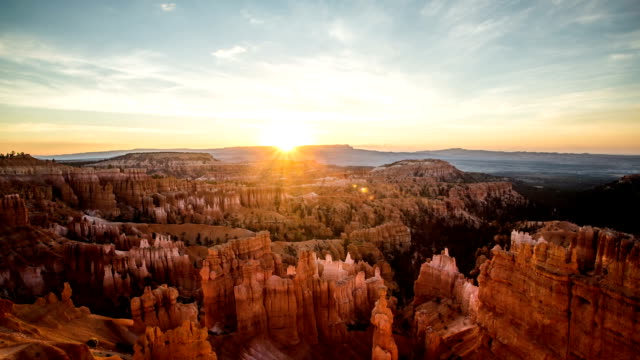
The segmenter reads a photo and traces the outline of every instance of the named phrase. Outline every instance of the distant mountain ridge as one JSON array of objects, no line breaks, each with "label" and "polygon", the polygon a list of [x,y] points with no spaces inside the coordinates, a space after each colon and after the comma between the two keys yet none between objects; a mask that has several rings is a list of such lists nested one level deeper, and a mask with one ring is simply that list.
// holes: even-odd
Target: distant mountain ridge
[{"label": "distant mountain ridge", "polygon": [[265,161],[283,156],[293,160],[312,160],[320,163],[344,166],[379,166],[402,160],[437,159],[447,161],[464,172],[479,172],[502,176],[508,176],[538,186],[550,186],[561,187],[565,185],[587,188],[613,180],[629,174],[640,173],[640,155],[581,154],[544,152],[508,152],[481,150],[469,150],[458,148],[428,151],[402,152],[383,151],[360,149],[347,145],[311,145],[298,147],[296,152],[282,155],[273,147],[265,146],[243,147],[234,147],[211,149],[139,149],[44,156],[34,156],[40,159],[54,159],[58,161],[74,161],[103,160],[130,153],[149,152],[180,152],[207,153],[219,160],[229,162]]},{"label": "distant mountain ridge", "polygon": [[[575,158],[610,157],[619,158],[636,158],[640,159],[640,155],[625,155],[577,153],[541,152],[515,151],[471,150],[460,148],[453,148],[437,150],[402,151],[384,151],[355,148],[349,145],[308,145],[298,147],[298,151],[307,154],[325,155],[380,156],[393,156],[405,159],[428,156],[438,157],[438,156],[471,158],[476,157],[480,158],[493,157],[526,160],[531,160],[535,157],[540,158],[564,158],[568,159]],[[243,161],[252,161],[257,160],[249,157],[253,155],[271,153],[276,148],[269,146],[245,146],[243,147],[232,147],[205,149],[175,148],[171,149],[139,148],[127,150],[116,150],[53,155],[33,155],[39,159],[53,159],[65,161],[80,160],[94,160],[107,159],[132,153],[174,152],[208,153],[213,154],[220,154],[224,157],[243,157]],[[370,165],[366,166],[377,166],[382,164]]]}]

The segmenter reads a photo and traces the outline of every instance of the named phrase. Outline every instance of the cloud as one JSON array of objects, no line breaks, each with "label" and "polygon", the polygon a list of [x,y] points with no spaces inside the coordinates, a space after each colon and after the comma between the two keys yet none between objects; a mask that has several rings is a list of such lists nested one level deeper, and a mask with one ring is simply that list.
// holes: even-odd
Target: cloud
[{"label": "cloud", "polygon": [[250,24],[255,25],[259,25],[264,23],[265,21],[262,19],[257,17],[253,14],[247,11],[244,11],[243,10],[242,15]]},{"label": "cloud", "polygon": [[212,55],[220,59],[232,59],[236,57],[238,55],[246,52],[248,50],[247,49],[241,46],[234,46],[234,47],[227,49],[220,49],[214,52],[212,52]]},{"label": "cloud", "polygon": [[42,133],[61,132],[108,133],[130,133],[153,134],[195,134],[195,130],[179,128],[140,127],[115,126],[103,125],[67,124],[61,124],[42,122],[35,123],[29,122],[23,123],[11,123],[3,126],[3,131],[10,133]]},{"label": "cloud", "polygon": [[353,41],[354,35],[352,31],[340,21],[336,21],[329,26],[328,33],[330,37],[335,39],[343,43],[347,43]]},{"label": "cloud", "polygon": [[176,8],[176,4],[174,3],[163,3],[161,4],[160,5],[161,9],[166,12],[170,12],[175,10]]},{"label": "cloud", "polygon": [[616,53],[614,54],[609,55],[610,60],[619,61],[631,59],[635,56],[633,54],[623,53]]},{"label": "cloud", "polygon": [[[432,128],[452,136],[458,131],[481,128],[496,129],[502,127],[515,129],[519,126],[539,127],[549,119],[567,119],[566,115],[581,109],[605,111],[612,103],[627,103],[640,98],[640,89],[619,86],[600,91],[578,89],[583,77],[566,79],[561,82],[562,88],[549,91],[535,86],[560,73],[568,73],[564,64],[545,65],[541,68],[527,68],[526,72],[510,72],[505,79],[497,78],[488,86],[469,94],[455,91],[450,85],[427,73],[408,72],[397,67],[386,67],[364,54],[329,51],[311,56],[269,58],[265,56],[262,61],[230,61],[222,67],[210,64],[176,67],[171,57],[157,52],[141,50],[107,57],[83,54],[52,46],[33,38],[0,36],[0,60],[21,68],[10,77],[0,78],[0,103],[26,107],[171,116],[216,119],[228,124],[228,131],[233,131],[243,124],[254,123],[261,125],[284,121],[302,121],[321,130],[348,124],[345,134],[364,137],[365,131],[376,136],[406,133],[416,136],[420,133],[409,130]],[[36,126],[32,120],[30,126],[40,133],[69,131],[99,133],[101,129],[80,127],[58,128],[52,121]],[[230,59],[254,48],[236,46],[211,52],[216,58]],[[124,124],[122,133],[145,133],[149,127],[141,124]],[[0,124],[0,133],[22,134],[29,126],[4,128]],[[481,24],[478,32],[494,31],[493,23]],[[332,138],[333,132],[325,137],[331,142],[355,141],[348,138]],[[195,126],[214,132],[214,125]],[[406,135],[406,144],[419,143]],[[394,129],[386,130],[385,124],[394,124]],[[623,54],[624,49],[606,54]],[[173,131],[174,126],[168,123],[165,128]],[[254,137],[248,136],[246,141],[249,145]],[[520,79],[516,84],[507,79]]]}]

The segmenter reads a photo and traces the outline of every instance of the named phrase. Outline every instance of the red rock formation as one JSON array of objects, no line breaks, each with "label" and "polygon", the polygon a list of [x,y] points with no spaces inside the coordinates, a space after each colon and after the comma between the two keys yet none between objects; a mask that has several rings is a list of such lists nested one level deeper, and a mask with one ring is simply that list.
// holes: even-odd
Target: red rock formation
[{"label": "red rock formation", "polygon": [[267,209],[275,209],[279,204],[285,200],[284,192],[276,188],[265,188],[245,187],[240,189],[240,202],[242,206],[251,208],[256,207]]},{"label": "red rock formation", "polygon": [[515,191],[512,184],[508,182],[487,182],[483,183],[473,183],[451,188],[448,193],[447,203],[450,207],[462,209],[468,208],[476,210],[474,212],[500,211],[504,208],[508,208],[515,205],[524,204],[526,201],[523,196]]},{"label": "red rock formation", "polygon": [[264,301],[264,272],[262,271],[260,262],[256,260],[248,260],[242,267],[242,282],[238,285],[234,286],[234,298],[236,307],[237,321],[237,328],[239,333],[246,336],[254,336],[265,333],[267,328],[267,319]]},{"label": "red rock formation", "polygon": [[[71,299],[72,292],[70,286],[66,283],[59,299],[53,292],[39,299],[33,304],[14,304],[6,300],[0,300],[0,357],[4,359],[57,359],[92,360],[94,357],[85,343],[89,336],[94,337],[104,350],[111,352],[115,349],[115,342],[127,342],[129,321],[121,319],[112,319],[101,316],[92,315],[86,307],[75,308]],[[110,358],[118,360],[119,356],[114,356]]]},{"label": "red rock formation", "polygon": [[414,342],[413,357],[419,359],[448,359],[457,357],[475,359],[490,359],[495,357],[489,352],[484,350],[481,345],[484,338],[482,329],[467,315],[463,313],[459,305],[449,299],[425,302],[415,308],[413,342]]},{"label": "red rock formation", "polygon": [[439,181],[448,181],[457,180],[462,178],[463,173],[447,162],[445,161],[433,159],[428,159],[424,160],[404,160],[374,168],[370,174],[372,176],[383,177],[389,181],[405,181],[414,178],[427,178]]},{"label": "red rock formation", "polygon": [[414,285],[415,298],[413,302],[414,312],[414,354],[417,358],[434,359],[449,358],[455,355],[464,357],[473,354],[477,354],[481,339],[480,330],[475,322],[478,306],[478,289],[458,271],[455,259],[450,256],[446,248],[440,255],[435,255],[433,259],[422,264],[419,276]]},{"label": "red rock formation", "polygon": [[296,311],[295,316],[297,324],[297,332],[302,340],[310,344],[316,344],[318,341],[318,334],[315,308],[313,290],[315,282],[314,280],[318,275],[318,268],[315,253],[308,251],[299,254],[298,263],[295,270],[295,275],[293,280],[296,300]]},{"label": "red rock formation", "polygon": [[79,206],[83,209],[98,210],[107,216],[117,216],[119,213],[117,206],[115,195],[113,192],[113,185],[110,183],[102,184],[99,175],[93,172],[86,171],[84,172],[72,172],[67,174],[67,181],[69,185],[73,190],[79,201]]},{"label": "red rock formation", "polygon": [[141,241],[139,248],[135,247],[128,251],[117,251],[113,245],[88,244],[68,241],[64,245],[64,266],[67,277],[76,287],[81,287],[84,292],[94,292],[94,296],[105,297],[114,302],[121,296],[130,296],[144,288],[145,282],[150,278],[157,283],[166,283],[177,288],[186,296],[193,296],[198,286],[198,280],[197,271],[188,255],[184,253],[184,245],[180,242],[173,242],[158,236],[151,247],[146,240]]},{"label": "red rock formation", "polygon": [[532,237],[525,233],[513,232],[510,252],[495,247],[491,260],[482,265],[478,280],[480,284],[478,322],[494,340],[489,349],[499,358],[569,358],[598,359],[614,353],[620,359],[634,359],[640,351],[639,324],[636,317],[640,310],[640,281],[640,242],[628,235],[588,227],[583,228],[563,223],[551,223]]},{"label": "red rock formation", "polygon": [[399,222],[394,222],[385,224],[372,228],[354,231],[348,234],[347,238],[351,241],[355,241],[368,242],[372,243],[380,249],[384,251],[396,250],[403,251],[409,250],[411,243],[411,236],[410,229],[401,223]]},{"label": "red rock formation", "polygon": [[[45,341],[31,341],[33,342],[21,343],[10,347],[6,349],[0,349],[5,350],[2,358],[6,360],[46,359],[55,360],[92,360],[97,359],[91,353],[86,344]],[[117,360],[118,358],[113,359]]]},{"label": "red rock formation", "polygon": [[185,176],[193,178],[203,176],[219,167],[218,161],[209,154],[203,153],[154,152],[156,153],[130,153],[91,165],[92,167],[109,168],[115,167],[128,170],[134,168],[139,171],[146,172],[150,174],[165,176],[169,175],[174,176]]},{"label": "red rock formation", "polygon": [[297,318],[298,304],[296,298],[297,289],[293,280],[273,275],[266,280],[264,305],[268,321],[268,332],[271,338],[278,343],[285,345],[294,345],[300,342],[297,325]]},{"label": "red rock formation", "polygon": [[[300,252],[297,267],[290,266],[285,274],[278,256],[272,253],[268,233],[258,233],[255,237],[236,240],[210,249],[201,271],[203,291],[203,306],[205,310],[205,324],[210,330],[220,332],[237,329],[237,333],[244,338],[267,334],[274,342],[284,345],[295,345],[302,341],[307,343],[340,344],[347,340],[347,325],[366,322],[377,298],[376,288],[384,284],[379,268],[374,272],[370,266],[363,263],[333,261],[328,254],[326,260],[317,260],[314,253],[307,251]],[[370,278],[366,279],[366,270],[374,274]]]},{"label": "red rock formation", "polygon": [[148,327],[143,335],[139,337],[134,348],[135,352],[133,358],[135,360],[171,360],[175,359],[192,360],[214,360],[218,358],[207,340],[208,335],[206,329],[199,328],[195,323],[185,321],[181,326],[163,333],[159,327]]},{"label": "red rock formation", "polygon": [[386,289],[383,287],[379,289],[379,300],[376,302],[371,314],[371,322],[374,326],[373,340],[372,357],[373,360],[398,360],[398,350],[392,333],[393,315],[391,311],[387,306]]},{"label": "red rock formation", "polygon": [[106,243],[127,243],[127,236],[121,232],[120,228],[117,224],[108,222],[100,218],[84,216],[79,221],[73,222],[68,225],[68,232],[65,234],[71,238],[82,239],[89,242]]},{"label": "red rock formation", "polygon": [[441,255],[435,255],[433,259],[422,264],[418,278],[414,284],[414,291],[415,297],[413,303],[416,307],[428,301],[436,299],[451,299],[457,304],[461,306],[463,313],[475,318],[478,310],[478,287],[474,286],[471,281],[466,279],[457,269],[455,258],[449,256],[448,249],[445,248]]},{"label": "red rock formation", "polygon": [[315,278],[313,290],[314,302],[314,308],[319,337],[320,342],[324,344],[335,344],[340,343],[345,340],[347,330],[345,320],[341,318],[338,308],[340,300],[336,286],[336,280],[328,280],[320,278]]},{"label": "red rock formation", "polygon": [[[234,287],[241,284],[244,278],[242,269],[245,262],[249,260],[259,260],[259,265],[253,264],[255,271],[262,272],[261,281],[273,274],[281,275],[284,273],[280,257],[272,253],[270,247],[271,241],[268,232],[259,232],[255,237],[249,238],[232,240],[227,243],[210,248],[206,259],[200,272],[202,285],[205,326],[209,329],[215,331],[231,330],[236,328],[237,323],[235,294]],[[245,294],[246,289],[242,288],[241,294]]]},{"label": "red rock formation", "polygon": [[10,195],[4,195],[0,201],[0,226],[14,227],[19,226],[25,226],[29,224],[29,219],[28,212],[24,200],[17,194]]},{"label": "red rock formation", "polygon": [[131,299],[131,312],[135,327],[139,330],[143,330],[147,327],[152,327],[157,326],[163,331],[175,328],[179,326],[185,321],[198,322],[198,309],[196,303],[186,304],[177,303],[178,291],[174,288],[163,285],[152,291],[150,287],[146,287],[143,295],[139,297],[135,297]]}]

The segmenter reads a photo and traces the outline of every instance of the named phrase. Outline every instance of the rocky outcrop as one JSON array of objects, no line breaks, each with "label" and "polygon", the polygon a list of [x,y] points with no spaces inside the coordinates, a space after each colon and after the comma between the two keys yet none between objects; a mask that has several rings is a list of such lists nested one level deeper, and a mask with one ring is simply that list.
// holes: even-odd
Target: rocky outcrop
[{"label": "rocky outcrop", "polygon": [[140,331],[148,327],[158,327],[163,331],[176,328],[181,325],[184,321],[198,322],[198,309],[196,303],[186,304],[177,303],[179,292],[174,288],[163,285],[152,291],[150,287],[146,287],[142,296],[131,298],[131,312],[135,328]]},{"label": "rocky outcrop", "polygon": [[372,176],[383,177],[390,181],[396,182],[409,180],[413,178],[426,178],[438,181],[451,181],[458,180],[462,178],[463,173],[447,162],[435,159],[427,159],[423,160],[404,160],[374,168],[370,174]]},{"label": "rocky outcrop", "polygon": [[457,304],[461,306],[463,313],[475,318],[478,310],[478,287],[473,285],[472,281],[467,279],[458,271],[455,258],[449,256],[448,249],[445,248],[441,255],[434,255],[433,259],[422,264],[418,278],[414,284],[414,291],[415,297],[413,303],[416,307],[428,301],[436,299],[451,299]]},{"label": "rocky outcrop", "polygon": [[179,327],[163,332],[159,327],[148,327],[145,332],[137,341],[134,347],[135,352],[132,360],[171,360],[175,359],[194,360],[213,360],[218,359],[216,355],[207,339],[208,335],[206,329],[200,328],[194,323],[186,321]]},{"label": "rocky outcrop", "polygon": [[100,177],[101,174],[92,172],[72,172],[67,174],[66,179],[69,185],[77,197],[79,202],[78,206],[83,209],[98,210],[102,212],[105,216],[116,216],[120,213],[117,204],[115,195],[113,192],[113,185],[110,183],[102,183]]},{"label": "rocky outcrop", "polygon": [[[318,277],[318,268],[315,253],[306,250],[299,255],[297,266],[291,270],[294,275],[293,281],[295,290],[296,304],[296,309],[295,316],[297,328],[296,329],[300,339],[310,344],[316,344],[318,341],[318,332],[316,316],[316,307],[314,301],[314,292],[313,292],[315,281],[314,279]],[[290,274],[290,270],[286,272]]]},{"label": "rocky outcrop", "polygon": [[[243,273],[243,266],[250,260],[254,260],[258,263],[251,262],[250,265],[258,277],[256,281],[264,286],[264,280],[273,274],[283,275],[281,259],[275,254],[271,253],[271,241],[268,232],[259,232],[255,237],[232,240],[225,244],[209,248],[207,257],[200,272],[202,285],[205,326],[210,330],[219,332],[233,330],[237,327],[235,285],[242,285],[243,280],[249,276],[247,286],[251,286],[251,275],[249,270]],[[238,293],[244,296],[249,289],[243,287]]]},{"label": "rocky outcrop", "polygon": [[274,209],[282,203],[286,198],[284,193],[281,189],[266,187],[241,187],[239,190],[240,202],[243,207],[253,208]]},{"label": "rocky outcrop", "polygon": [[28,211],[24,201],[18,194],[13,194],[9,195],[4,195],[0,201],[0,226],[14,227],[19,226],[25,226],[29,224],[29,220]]},{"label": "rocky outcrop", "polygon": [[410,229],[406,226],[399,222],[392,222],[372,228],[354,231],[348,234],[347,238],[351,241],[369,242],[373,244],[381,250],[388,252],[394,250],[403,252],[408,251],[411,245],[411,236]]},{"label": "rocky outcrop", "polygon": [[387,306],[386,292],[386,288],[379,288],[379,298],[376,302],[371,314],[371,320],[370,320],[374,327],[373,339],[372,356],[373,360],[398,360],[398,350],[392,333],[393,315],[391,311]]},{"label": "rocky outcrop", "polygon": [[[69,284],[65,284],[59,297],[52,293],[40,298],[33,304],[14,304],[7,300],[0,300],[0,358],[5,359],[57,359],[90,360],[95,359],[86,343],[90,335],[103,349],[113,353],[118,342],[123,344],[135,339],[130,339],[128,328],[130,324],[130,320],[110,318],[92,315],[86,307],[75,308],[71,299],[72,292]],[[121,359],[117,355],[109,359]]]},{"label": "rocky outcrop", "polygon": [[299,330],[296,316],[298,309],[297,293],[296,284],[292,279],[284,278],[273,275],[266,280],[265,293],[265,300],[264,305],[268,320],[268,332],[270,336],[275,342],[285,345],[294,345],[300,343],[300,330],[304,333],[304,328]]},{"label": "rocky outcrop", "polygon": [[262,270],[260,262],[256,260],[248,260],[242,267],[242,282],[238,285],[234,286],[233,291],[234,298],[237,317],[237,331],[244,336],[252,337],[266,332],[267,328],[267,316],[264,299],[265,275]]},{"label": "rocky outcrop", "polygon": [[80,239],[89,242],[108,244],[119,244],[130,243],[126,235],[122,233],[119,225],[115,223],[111,223],[99,218],[86,216],[82,216],[79,220],[69,223],[65,235],[73,239]]},{"label": "rocky outcrop", "polygon": [[[213,223],[222,219],[224,214],[228,213],[241,206],[273,209],[285,199],[284,191],[269,187],[250,187],[225,184],[221,185],[213,185],[204,182],[160,176],[151,176],[143,169],[119,168],[110,168],[108,163],[105,167],[87,168],[77,168],[29,158],[28,160],[3,160],[0,164],[0,190],[4,193],[17,192],[26,200],[37,200],[40,210],[51,210],[54,202],[61,201],[72,207],[98,214],[109,219],[117,218],[132,221],[145,221],[161,223]],[[172,168],[168,172],[175,175],[188,177],[194,174],[194,167],[187,165],[183,167]],[[222,172],[235,167],[216,165],[198,167],[203,171]]]},{"label": "rocky outcrop", "polygon": [[486,182],[482,183],[473,183],[462,186],[453,187],[448,191],[447,203],[450,207],[462,209],[468,209],[473,213],[482,216],[487,213],[500,212],[526,203],[525,198],[513,189],[513,185],[508,182]]},{"label": "rocky outcrop", "polygon": [[431,359],[457,356],[465,358],[535,359],[597,359],[614,352],[619,359],[633,359],[640,349],[640,343],[635,333],[639,326],[637,315],[640,310],[639,294],[640,242],[629,235],[611,231],[559,222],[547,223],[533,235],[514,231],[511,236],[511,245],[508,251],[496,246],[492,251],[492,258],[484,261],[480,267],[479,286],[475,287],[458,272],[455,262],[446,251],[422,265],[419,277],[415,283],[414,316],[414,356]]},{"label": "rocky outcrop", "polygon": [[526,233],[513,232],[511,240],[511,249],[506,251],[497,247],[493,249],[493,258],[482,265],[479,279],[479,301],[478,322],[493,340],[490,350],[499,358],[522,358],[597,359],[613,353],[620,359],[633,359],[640,353],[639,323],[637,315],[640,311],[640,270],[640,242],[628,235],[589,227],[580,228],[567,223],[550,223],[532,236]]},{"label": "rocky outcrop", "polygon": [[117,251],[114,245],[88,244],[68,241],[64,245],[64,270],[68,279],[88,297],[104,300],[109,299],[113,305],[121,297],[128,297],[136,294],[140,294],[149,281],[161,284],[165,283],[175,287],[185,296],[194,296],[199,284],[197,271],[189,257],[185,252],[184,245],[180,242],[174,242],[158,235],[151,246],[144,238],[140,243],[140,247],[135,247],[128,251]]},{"label": "rocky outcrop", "polygon": [[[91,353],[89,349],[85,344],[56,341],[31,341],[0,350],[3,354],[2,358],[6,360],[44,359],[61,360],[94,360],[95,358]],[[112,360],[120,359],[117,357]]]},{"label": "rocky outcrop", "polygon": [[215,169],[219,162],[209,154],[205,153],[165,152],[149,152],[145,153],[130,153],[93,164],[90,166],[101,168],[142,169],[151,174],[181,176],[199,177]]},{"label": "rocky outcrop", "polygon": [[478,287],[473,285],[471,281],[466,279],[458,270],[455,258],[449,256],[448,248],[443,252],[422,264],[419,276],[414,285],[415,298],[413,302],[414,314],[413,322],[414,354],[415,358],[436,359],[442,359],[457,356],[465,357],[478,352],[481,338],[481,332],[475,321],[478,309]]},{"label": "rocky outcrop", "polygon": [[417,359],[449,359],[453,358],[478,359],[491,359],[496,357],[482,348],[482,342],[489,340],[476,322],[463,312],[459,305],[450,299],[442,299],[425,302],[415,308],[413,323],[413,356]]},{"label": "rocky outcrop", "polygon": [[255,237],[229,241],[229,243],[211,248],[201,270],[205,326],[213,332],[237,331],[238,336],[249,338],[266,334],[276,343],[284,345],[295,345],[301,342],[331,344],[340,344],[347,340],[347,325],[367,323],[377,297],[377,288],[385,285],[379,269],[362,262],[346,261],[333,261],[329,254],[324,260],[318,260],[313,252],[303,251],[299,254],[296,267],[290,266],[284,271],[280,258],[271,252],[271,245],[268,233],[258,233]]}]

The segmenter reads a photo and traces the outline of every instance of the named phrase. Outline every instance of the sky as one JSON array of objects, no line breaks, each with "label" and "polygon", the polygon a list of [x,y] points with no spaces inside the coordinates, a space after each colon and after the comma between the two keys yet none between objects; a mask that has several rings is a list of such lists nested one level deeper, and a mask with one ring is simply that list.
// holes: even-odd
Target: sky
[{"label": "sky", "polygon": [[0,2],[0,152],[15,151],[41,155],[137,148],[213,148],[233,146],[274,145],[284,141],[311,144],[350,144],[357,147],[391,150],[429,150],[450,148],[640,154],[640,3],[636,0],[590,0],[488,1],[484,0],[384,1],[244,1],[60,0],[56,1],[4,0]]}]

